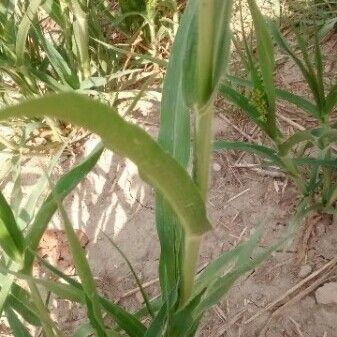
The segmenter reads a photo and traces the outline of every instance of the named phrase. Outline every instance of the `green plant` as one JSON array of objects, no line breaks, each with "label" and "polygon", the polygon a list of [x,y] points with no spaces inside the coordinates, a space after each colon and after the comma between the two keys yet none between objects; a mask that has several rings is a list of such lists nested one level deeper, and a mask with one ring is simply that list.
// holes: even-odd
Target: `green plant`
[{"label": "green plant", "polygon": [[[18,220],[4,197],[0,196],[0,243],[4,254],[0,266],[1,276],[0,307],[5,313],[14,335],[31,336],[29,331],[22,323],[21,319],[34,326],[41,327],[45,336],[63,336],[56,322],[52,321],[41,296],[39,287],[43,287],[55,295],[84,305],[87,310],[88,321],[75,332],[75,336],[113,336],[150,337],[165,336],[184,337],[196,335],[202,315],[225,295],[240,276],[265,260],[274,249],[282,244],[287,236],[269,248],[261,251],[256,250],[260,235],[258,229],[250,239],[234,249],[226,252],[212,262],[195,278],[199,249],[203,236],[211,227],[206,215],[205,205],[207,198],[210,155],[212,148],[211,126],[213,114],[213,103],[220,79],[228,60],[230,41],[229,23],[231,15],[232,1],[214,0],[189,0],[175,39],[164,85],[161,109],[161,124],[158,142],[154,141],[147,133],[138,127],[125,121],[114,108],[83,96],[72,93],[56,94],[30,100],[0,110],[0,120],[22,116],[31,117],[47,116],[67,121],[91,130],[100,136],[105,147],[132,160],[138,166],[141,177],[156,189],[156,221],[161,250],[159,273],[160,278],[161,296],[149,301],[142,290],[146,304],[145,309],[132,314],[98,294],[90,268],[73,230],[71,222],[62,205],[62,201],[93,167],[104,149],[102,144],[79,165],[64,175],[54,186],[47,171],[44,178],[49,184],[51,191],[37,212],[28,220],[26,232],[21,232]],[[61,213],[79,281],[65,275],[42,259],[39,260],[55,275],[63,281],[58,283],[52,279],[37,279],[32,273],[32,265],[35,258],[37,246],[52,216],[57,210]],[[296,226],[306,210],[301,208],[294,218],[292,226]],[[30,290],[23,289],[16,281],[17,277],[25,280]],[[145,315],[152,319],[147,327],[142,322]],[[104,314],[113,318],[113,324],[106,324]],[[188,171],[189,161],[193,162],[192,177]],[[65,108],[60,110],[60,101]],[[206,24],[209,29],[203,29]]]},{"label": "green plant", "polygon": [[336,18],[337,2],[334,0],[325,1],[327,0],[311,0],[307,1],[284,2],[283,7],[284,24],[290,23],[290,25],[305,24],[311,31],[314,29],[318,29],[319,37],[325,37],[329,32],[333,31],[336,26]]},{"label": "green plant", "polygon": [[[215,142],[215,150],[236,149],[257,154],[268,160],[266,165],[275,165],[287,173],[292,178],[309,207],[329,213],[335,213],[336,189],[336,157],[334,145],[336,138],[336,124],[329,122],[331,114],[337,104],[337,84],[332,85],[327,93],[324,77],[324,63],[317,29],[315,28],[313,52],[309,52],[309,47],[304,37],[304,33],[300,27],[295,28],[297,42],[302,59],[292,49],[274,24],[268,25],[252,1],[248,1],[252,14],[257,40],[257,50],[258,60],[253,57],[245,36],[243,36],[244,51],[242,59],[249,76],[249,80],[240,79],[233,76],[228,76],[228,82],[223,84],[220,88],[220,93],[230,101],[242,109],[269,138],[272,142],[272,147],[268,147],[251,143],[232,142],[221,140]],[[274,64],[274,50],[272,37],[284,52],[295,62],[302,74],[315,102],[285,90],[276,88],[273,80]],[[316,119],[318,126],[312,129],[298,131],[290,136],[284,134],[278,126],[275,109],[277,100],[283,100],[294,105],[308,115]],[[248,92],[242,94],[241,89]]]},{"label": "green plant", "polygon": [[[29,1],[7,0],[0,4],[0,74],[1,78],[0,93],[4,104],[14,103],[23,98],[38,96],[48,93],[74,90],[84,93],[97,96],[103,100],[111,102],[116,92],[123,90],[130,90],[136,81],[136,75],[151,64],[161,62],[142,49],[139,54],[123,46],[129,43],[129,37],[125,36],[121,28],[124,16],[116,10],[112,10],[105,1],[82,1],[78,0],[66,1],[57,0],[53,1]],[[124,62],[131,58],[134,62],[128,62],[125,70]]]}]

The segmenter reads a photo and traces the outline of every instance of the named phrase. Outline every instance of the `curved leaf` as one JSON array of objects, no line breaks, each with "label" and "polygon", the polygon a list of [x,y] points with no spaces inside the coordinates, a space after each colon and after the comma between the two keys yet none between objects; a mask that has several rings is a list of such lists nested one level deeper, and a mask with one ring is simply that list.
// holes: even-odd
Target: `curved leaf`
[{"label": "curved leaf", "polygon": [[207,218],[203,201],[198,190],[185,170],[169,155],[144,131],[140,128],[123,120],[115,110],[106,105],[83,96],[72,93],[65,93],[61,94],[46,96],[42,98],[27,101],[16,106],[8,107],[0,111],[0,119],[23,116],[32,117],[39,117],[46,116],[55,117],[62,120],[66,120],[91,130],[101,137],[106,147],[131,160],[138,166],[142,177],[162,194],[179,217],[186,232],[195,235],[199,235],[209,230],[211,227]]},{"label": "curved leaf", "polygon": [[32,0],[29,5],[25,14],[22,20],[19,25],[17,35],[16,47],[17,65],[19,66],[23,65],[24,61],[24,54],[27,36],[33,20],[37,12],[42,1],[43,0]]},{"label": "curved leaf", "polygon": [[[293,104],[304,111],[308,112],[308,113],[317,118],[319,118],[319,113],[316,106],[313,103],[306,99],[301,96],[295,94],[283,89],[276,88],[276,95],[278,99],[284,100],[292,104]],[[253,88],[253,85],[251,81],[246,80],[233,76],[229,75],[227,77],[229,81],[241,86],[249,88]]]},{"label": "curved leaf", "polygon": [[241,142],[232,142],[224,140],[214,141],[214,147],[213,145],[214,150],[238,150],[261,155],[267,158],[276,164],[282,166],[282,163],[276,152],[272,149],[259,145],[251,143]]},{"label": "curved leaf", "polygon": [[18,262],[22,262],[22,256],[24,244],[23,236],[17,224],[12,211],[9,205],[1,192],[0,193],[0,245],[3,250],[12,258]]},{"label": "curved leaf", "polygon": [[[99,299],[101,305],[104,309],[116,322],[120,328],[124,330],[131,337],[140,337],[144,336],[146,329],[144,325],[134,316],[121,307],[115,304],[100,296]],[[39,261],[54,274],[66,281],[70,285],[80,290],[83,290],[82,285],[78,282],[60,271],[45,260],[38,257]]]},{"label": "curved leaf", "polygon": [[276,95],[281,99],[293,104],[304,111],[317,118],[319,118],[319,113],[315,105],[306,99],[301,96],[292,93],[286,90],[280,89],[276,89]]},{"label": "curved leaf", "polygon": [[[32,251],[36,250],[40,241],[40,240],[57,208],[57,203],[51,194],[50,194],[39,209],[27,235],[25,240],[27,250],[25,255],[24,270],[27,271],[31,269],[34,258]],[[83,162],[61,177],[55,186],[55,190],[60,199],[64,199],[77,185],[84,177],[93,168],[100,157],[103,150],[103,146],[98,146]]]},{"label": "curved leaf", "polygon": [[6,311],[6,315],[7,319],[12,331],[13,335],[13,336],[18,337],[32,337],[32,336],[27,329],[19,319],[15,313],[14,311],[9,308],[7,308]]},{"label": "curved leaf", "polygon": [[257,41],[257,51],[259,58],[259,62],[261,70],[264,87],[268,100],[269,109],[268,110],[268,123],[270,128],[275,128],[275,89],[273,77],[274,68],[275,64],[273,43],[264,18],[261,13],[255,1],[256,0],[248,0],[249,8],[252,16],[253,22],[255,29]]}]

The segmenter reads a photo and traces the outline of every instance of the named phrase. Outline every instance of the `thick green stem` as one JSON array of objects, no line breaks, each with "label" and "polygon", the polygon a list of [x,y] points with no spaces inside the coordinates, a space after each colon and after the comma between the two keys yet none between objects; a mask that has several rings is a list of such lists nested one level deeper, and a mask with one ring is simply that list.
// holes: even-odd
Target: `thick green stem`
[{"label": "thick green stem", "polygon": [[196,236],[186,235],[184,243],[183,262],[182,275],[182,284],[180,300],[180,307],[187,303],[192,293],[194,282],[195,275],[199,252],[199,248],[201,243],[202,236]]},{"label": "thick green stem", "polygon": [[[209,104],[200,110],[195,111],[196,115],[196,122],[194,148],[194,181],[199,188],[203,199],[206,203],[208,193],[209,173],[209,166],[212,147],[212,122],[214,106],[213,105],[213,99]],[[186,234],[184,243],[183,268],[183,283],[182,290],[181,305],[187,302],[192,292],[193,288],[196,269],[198,261],[199,250],[202,239],[202,235],[198,236],[191,236]]]},{"label": "thick green stem", "polygon": [[[195,126],[194,153],[194,163],[193,174],[194,180],[200,191],[202,199],[206,202],[208,192],[209,172],[209,166],[212,147],[212,135],[213,101],[213,95],[212,88],[213,82],[214,46],[214,21],[215,8],[214,1],[206,0],[200,0],[198,12],[198,37],[197,68],[197,96],[194,109]],[[180,305],[184,305],[189,299],[192,293],[193,289],[195,274],[198,261],[199,251],[202,239],[202,235],[198,236],[192,236],[185,234],[184,251],[182,263],[182,288]]]},{"label": "thick green stem", "polygon": [[208,192],[209,174],[209,166],[212,148],[212,123],[214,107],[213,104],[213,98],[209,103],[209,104],[201,109],[196,109],[195,113],[196,117],[194,149],[194,180],[196,184],[199,188],[201,193],[202,198],[206,201]]}]

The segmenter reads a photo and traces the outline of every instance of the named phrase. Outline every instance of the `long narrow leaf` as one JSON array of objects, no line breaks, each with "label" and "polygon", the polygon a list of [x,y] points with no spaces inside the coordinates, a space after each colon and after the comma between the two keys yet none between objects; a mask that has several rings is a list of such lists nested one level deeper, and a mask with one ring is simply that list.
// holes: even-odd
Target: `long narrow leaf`
[{"label": "long narrow leaf", "polygon": [[83,290],[86,296],[86,302],[88,310],[88,316],[93,327],[99,336],[108,337],[108,333],[106,331],[100,306],[95,282],[90,267],[80,243],[79,239],[78,239],[68,216],[62,205],[58,196],[53,189],[53,196],[58,205],[61,214],[66,235],[68,240],[71,253],[74,260],[74,264],[82,284]]},{"label": "long narrow leaf", "polygon": [[2,193],[0,191],[0,245],[3,250],[12,258],[19,263],[22,259],[22,255],[24,246],[24,239],[15,219],[11,209]]},{"label": "long narrow leaf", "polygon": [[[182,81],[183,77],[183,59],[188,37],[188,32],[194,15],[195,5],[193,2],[188,2],[187,7],[181,21],[179,29],[172,47],[169,64],[163,86],[163,92],[161,104],[160,123],[158,142],[182,167],[186,168],[189,161],[191,148],[190,139],[190,121],[189,110],[185,102],[184,97]],[[161,246],[160,267],[159,275],[163,298],[163,302],[167,302],[171,291],[175,288],[179,278],[179,272],[181,265],[179,260],[182,241],[182,235],[179,221],[169,205],[163,196],[157,193],[156,198],[156,222],[157,230]]]},{"label": "long narrow leaf", "polygon": [[[99,297],[101,305],[105,310],[116,322],[121,329],[125,330],[130,337],[142,337],[144,334],[146,329],[144,325],[134,316],[129,313],[124,309],[102,297]],[[83,289],[81,284],[75,280],[68,276],[63,273],[54,267],[45,260],[38,257],[39,261],[54,274],[61,278],[71,285],[79,289]]]},{"label": "long narrow leaf", "polygon": [[[278,99],[284,100],[290,103],[307,112],[311,115],[317,118],[319,118],[319,113],[316,106],[311,102],[303,97],[295,94],[283,89],[276,88],[276,95]],[[230,76],[228,75],[227,77],[229,81],[234,82],[232,83],[245,87],[250,88],[254,87],[251,81],[248,81],[234,76]]]},{"label": "long narrow leaf", "polygon": [[335,84],[331,89],[329,93],[326,98],[324,109],[325,114],[328,114],[332,112],[337,103],[337,84]]},{"label": "long narrow leaf", "polygon": [[272,138],[273,134],[267,127],[265,122],[264,117],[254,104],[246,97],[244,95],[227,85],[222,85],[220,88],[220,93],[227,99],[241,108],[248,116],[250,118],[263,130]]},{"label": "long narrow leaf", "polygon": [[17,64],[20,68],[24,63],[24,55],[26,43],[26,41],[28,34],[29,30],[36,15],[42,0],[32,0],[29,5],[20,24],[19,24],[17,36],[16,46],[16,50]]},{"label": "long narrow leaf", "polygon": [[[25,264],[24,268],[26,271],[31,269],[34,258],[34,255],[30,252],[36,250],[40,241],[40,240],[57,208],[57,205],[51,193],[39,210],[31,227],[26,237],[27,248],[25,259]],[[60,178],[55,187],[55,189],[61,199],[64,199],[93,168],[97,162],[103,150],[102,145],[93,151],[84,161]]]},{"label": "long narrow leaf", "polygon": [[27,329],[22,323],[16,315],[14,311],[13,311],[9,308],[7,308],[6,311],[6,316],[8,320],[10,326],[12,330],[13,336],[18,337],[32,337],[32,336]]},{"label": "long narrow leaf", "polygon": [[275,164],[280,165],[281,161],[276,152],[272,149],[259,145],[251,143],[241,142],[232,142],[224,140],[219,140],[214,142],[214,150],[239,150],[247,152],[261,155],[265,157]]},{"label": "long narrow leaf", "polygon": [[[86,97],[71,93],[56,94],[24,102],[19,105],[6,108],[0,111],[0,119],[23,116],[37,117],[48,116],[66,120],[91,130],[100,135],[106,147],[120,154],[129,158],[138,165],[142,177],[162,194],[179,217],[186,232],[197,235],[204,233],[210,229],[210,225],[206,215],[206,211],[200,194],[185,170],[168,154],[144,131],[140,128],[123,120],[114,109]],[[60,103],[64,108],[60,110]]]},{"label": "long narrow leaf", "polygon": [[255,29],[257,41],[257,49],[264,87],[265,92],[268,100],[267,119],[268,127],[273,134],[274,138],[278,136],[276,129],[275,112],[275,89],[273,77],[274,68],[275,64],[274,55],[274,50],[272,40],[268,29],[264,19],[255,1],[256,0],[248,0],[249,7],[252,17]]}]

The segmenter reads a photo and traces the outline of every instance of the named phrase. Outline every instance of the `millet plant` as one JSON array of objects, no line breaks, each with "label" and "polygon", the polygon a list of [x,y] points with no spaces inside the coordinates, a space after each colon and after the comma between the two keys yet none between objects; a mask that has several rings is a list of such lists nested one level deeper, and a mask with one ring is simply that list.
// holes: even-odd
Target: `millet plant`
[{"label": "millet plant", "polygon": [[[282,240],[265,250],[255,250],[259,240],[259,230],[247,241],[233,249],[223,253],[196,276],[196,270],[202,237],[212,228],[206,213],[210,159],[213,143],[211,129],[215,97],[229,58],[231,35],[229,26],[232,8],[232,0],[189,0],[174,42],[164,84],[161,108],[160,131],[158,141],[153,140],[148,134],[136,125],[126,122],[114,108],[82,95],[71,92],[50,95],[25,101],[17,105],[6,107],[0,111],[0,120],[24,116],[29,118],[46,116],[64,120],[88,129],[100,136],[102,143],[80,164],[71,170],[54,183],[47,172],[45,178],[51,191],[38,210],[28,210],[31,215],[24,225],[25,231],[20,224],[26,219],[15,216],[4,195],[0,194],[0,243],[3,253],[1,264],[1,275],[0,308],[5,314],[14,336],[32,336],[27,324],[42,329],[44,337],[63,336],[62,327],[52,320],[41,293],[42,286],[55,296],[79,303],[87,308],[87,321],[75,331],[74,336],[85,336],[180,337],[195,336],[204,313],[219,301],[231,288],[233,284],[241,275],[255,267],[269,256],[272,250],[279,246]],[[145,308],[133,314],[99,294],[88,262],[71,225],[71,221],[62,205],[63,200],[94,166],[102,153],[103,147],[131,160],[137,165],[142,178],[156,190],[156,225],[161,248],[159,269],[160,287],[160,296],[150,300],[143,289]],[[79,280],[67,276],[45,261],[37,257],[38,244],[56,210],[60,212]],[[265,48],[269,46],[269,38],[261,23],[262,18],[255,3],[251,0],[249,4]],[[37,278],[32,272],[33,261],[38,258],[60,282],[53,278]],[[268,57],[270,69],[263,72],[263,80],[270,80],[271,61]],[[274,91],[266,93],[269,101],[273,103]],[[27,287],[23,288],[17,279],[25,280]],[[144,316],[149,318],[149,324],[143,324]],[[112,323],[105,320],[105,316],[112,318]]]}]

